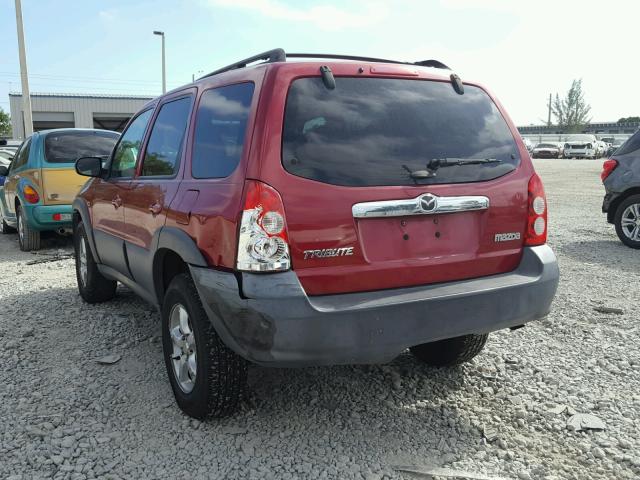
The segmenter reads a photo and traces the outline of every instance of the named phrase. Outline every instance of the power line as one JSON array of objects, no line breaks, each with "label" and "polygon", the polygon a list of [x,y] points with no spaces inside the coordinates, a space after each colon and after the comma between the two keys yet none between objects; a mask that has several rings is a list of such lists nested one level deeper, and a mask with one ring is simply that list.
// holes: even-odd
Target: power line
[{"label": "power line", "polygon": [[[66,81],[83,82],[112,84],[133,85],[160,86],[162,82],[138,80],[130,80],[110,78],[86,77],[77,77],[41,74],[30,74],[29,77],[41,80],[57,80]],[[0,77],[19,77],[19,74],[10,72],[0,72]],[[179,86],[186,83],[171,82],[171,85]]]}]

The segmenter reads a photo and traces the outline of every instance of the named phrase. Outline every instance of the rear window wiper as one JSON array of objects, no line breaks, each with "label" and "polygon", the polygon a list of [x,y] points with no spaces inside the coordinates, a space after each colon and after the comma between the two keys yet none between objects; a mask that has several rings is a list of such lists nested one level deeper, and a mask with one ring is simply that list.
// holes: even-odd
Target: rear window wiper
[{"label": "rear window wiper", "polygon": [[454,158],[448,157],[446,158],[435,158],[431,160],[427,163],[427,169],[432,170],[437,170],[438,168],[445,167],[467,165],[472,165],[494,163],[500,163],[503,161],[495,158]]},{"label": "rear window wiper", "polygon": [[426,170],[411,170],[406,164],[401,166],[407,171],[413,180],[431,178],[436,176],[436,172],[437,168],[466,165],[472,165],[494,163],[501,163],[502,160],[491,158],[456,158],[449,157],[445,158],[436,158],[429,161],[426,166]]}]

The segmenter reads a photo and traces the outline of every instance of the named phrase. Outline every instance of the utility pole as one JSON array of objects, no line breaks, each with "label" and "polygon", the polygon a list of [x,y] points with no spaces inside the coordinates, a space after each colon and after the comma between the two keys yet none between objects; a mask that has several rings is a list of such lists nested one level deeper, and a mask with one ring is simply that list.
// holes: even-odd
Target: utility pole
[{"label": "utility pole", "polygon": [[548,119],[547,126],[551,126],[551,122],[552,106],[552,95],[550,92],[549,96],[548,111]]},{"label": "utility pole", "polygon": [[15,0],[16,19],[19,54],[19,59],[21,75],[22,98],[24,121],[24,137],[26,138],[33,134],[33,128],[32,113],[28,81],[28,77],[25,46],[22,15],[21,6],[21,0]]},{"label": "utility pole", "polygon": [[161,36],[162,40],[162,94],[166,93],[166,80],[165,57],[165,36],[164,32],[160,31],[153,31],[154,35],[158,35]]}]

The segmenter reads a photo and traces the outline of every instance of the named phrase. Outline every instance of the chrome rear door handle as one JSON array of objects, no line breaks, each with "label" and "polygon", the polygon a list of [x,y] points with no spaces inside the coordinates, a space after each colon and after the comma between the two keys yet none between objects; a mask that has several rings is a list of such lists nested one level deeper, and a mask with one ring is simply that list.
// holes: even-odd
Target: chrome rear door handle
[{"label": "chrome rear door handle", "polygon": [[118,195],[116,195],[111,201],[112,205],[117,209],[121,206],[122,206],[122,200],[120,196]]}]

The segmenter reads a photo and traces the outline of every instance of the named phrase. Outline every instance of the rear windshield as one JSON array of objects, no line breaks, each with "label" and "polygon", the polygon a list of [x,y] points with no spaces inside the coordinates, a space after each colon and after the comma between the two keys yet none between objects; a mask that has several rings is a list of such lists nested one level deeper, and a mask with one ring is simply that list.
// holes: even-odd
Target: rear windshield
[{"label": "rear windshield", "polygon": [[[505,121],[488,95],[479,88],[467,85],[463,95],[457,94],[450,83],[416,80],[365,78],[336,78],[336,89],[327,89],[319,77],[294,80],[288,95],[283,134],[282,160],[285,169],[292,174],[330,184],[349,186],[404,185],[473,182],[493,179],[515,170],[520,161],[519,153],[514,139]],[[490,159],[495,161],[473,164],[440,166],[432,177],[418,179],[414,173],[434,166],[433,159]]]},{"label": "rear windshield", "polygon": [[44,141],[45,159],[47,163],[74,163],[78,158],[85,157],[100,157],[107,158],[110,154],[119,136],[116,132],[100,131],[66,131],[68,132],[51,133],[46,136]]}]

